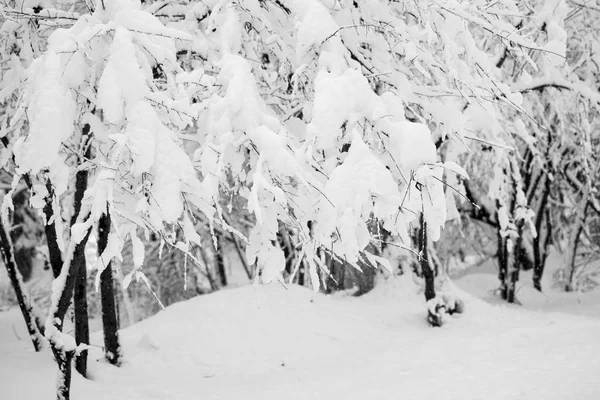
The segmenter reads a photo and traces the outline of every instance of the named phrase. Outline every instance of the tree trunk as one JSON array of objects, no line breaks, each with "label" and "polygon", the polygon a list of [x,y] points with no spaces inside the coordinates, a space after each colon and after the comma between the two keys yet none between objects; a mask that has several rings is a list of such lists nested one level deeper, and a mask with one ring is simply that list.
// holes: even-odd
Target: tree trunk
[{"label": "tree trunk", "polygon": [[[73,257],[73,261],[77,266],[77,274],[75,283],[73,300],[75,319],[75,339],[77,345],[83,344],[89,346],[89,327],[88,314],[87,291],[87,274],[86,267],[85,246],[89,236],[89,232],[78,247]],[[87,349],[82,349],[75,359],[75,365],[76,369],[83,377],[87,377]]]},{"label": "tree trunk", "polygon": [[425,284],[425,297],[427,301],[435,298],[435,281],[434,272],[430,265],[428,256],[427,235],[426,223],[423,214],[421,214],[420,221],[420,227],[417,238],[420,260],[420,265]]},{"label": "tree trunk", "polygon": [[48,249],[50,262],[54,278],[56,278],[60,275],[63,264],[62,255],[58,242],[58,238],[56,230],[56,225],[54,221],[54,211],[53,207],[54,189],[49,179],[46,182],[47,194],[43,211],[45,218],[45,223],[44,227]]},{"label": "tree trunk", "polygon": [[23,315],[30,338],[34,347],[35,351],[40,351],[43,346],[42,334],[43,328],[38,327],[31,303],[28,300],[23,290],[21,277],[15,261],[14,250],[11,239],[6,226],[0,215],[0,249],[6,269],[17,299],[18,304]]},{"label": "tree trunk", "polygon": [[303,286],[305,286],[306,282],[305,276],[306,272],[306,267],[305,262],[306,261],[302,260],[299,267],[297,277],[298,275],[297,281],[298,285]]},{"label": "tree trunk", "polygon": [[[542,256],[546,251],[548,241],[547,239],[551,233],[548,229],[546,232],[546,239],[542,242],[541,238],[542,224],[545,216],[550,217],[546,211],[547,207],[551,181],[549,176],[546,176],[544,187],[538,210],[536,216],[535,223],[535,227],[537,234],[533,239],[534,264],[533,271],[533,284],[534,288],[541,292],[542,292],[541,280],[543,275],[545,264],[545,257]],[[548,227],[548,221],[546,225]]]},{"label": "tree trunk", "polygon": [[[63,258],[57,243],[57,234],[54,224],[46,225],[46,234],[52,267],[54,272],[58,269],[60,273],[53,283],[52,298],[50,313],[46,327],[46,334],[59,369],[59,376],[57,380],[57,400],[70,400],[71,362],[76,353],[77,343],[74,339],[71,344],[72,337],[62,332],[66,313],[73,298],[79,271],[86,268],[84,251],[91,232],[90,227],[79,243],[75,243],[73,239],[70,240],[66,259],[59,269],[55,264]],[[82,205],[81,201],[87,188],[87,171],[79,171],[76,175],[76,181],[74,199],[74,211],[71,222],[71,226],[75,223],[82,223],[90,215],[82,215],[81,209]],[[48,195],[44,209],[46,217],[46,222],[53,221],[53,217],[60,218],[60,215],[55,215],[52,207],[54,190],[51,181],[47,180]],[[87,123],[82,130],[82,144],[84,148],[85,155],[89,157],[88,141],[91,127]],[[87,362],[86,357],[83,361],[79,361],[78,366]],[[85,318],[87,323],[87,309]],[[83,318],[80,311],[80,319]],[[78,327],[76,322],[76,332]]]},{"label": "tree trunk", "polygon": [[574,280],[576,268],[576,260],[577,252],[580,240],[581,234],[583,231],[583,223],[580,223],[578,227],[572,244],[571,243],[572,249],[570,264],[570,271],[568,281],[565,287],[565,292],[570,292],[574,291]]},{"label": "tree trunk", "polygon": [[[80,250],[75,253],[73,261],[78,265],[77,276],[74,291],[75,333],[75,338],[77,345],[84,344],[89,346],[89,327],[88,314],[87,291],[87,267],[85,253],[84,249],[87,242],[87,235],[85,240],[81,243]],[[75,191],[73,204],[74,212],[71,221],[71,228],[75,223],[81,209],[81,205],[85,191],[88,185],[88,171],[84,169],[76,173]],[[84,159],[79,160],[80,165],[91,156],[90,146],[88,144],[90,137],[90,124],[85,124],[82,130],[82,137],[81,142]],[[76,357],[75,363],[76,369],[83,377],[87,377],[87,362],[88,354],[87,350],[82,350]]]},{"label": "tree trunk", "polygon": [[585,216],[587,212],[589,203],[586,199],[590,191],[586,190],[584,198],[585,205],[579,211],[577,218],[577,224],[575,228],[576,230],[572,240],[570,244],[571,245],[570,264],[570,269],[568,281],[565,287],[565,291],[570,292],[574,291],[574,281],[576,269],[576,262],[577,252],[580,240],[580,238],[584,228]]},{"label": "tree trunk", "polygon": [[[111,364],[119,366],[121,362],[121,350],[118,335],[118,329],[119,325],[117,317],[113,278],[112,275],[112,266],[110,261],[105,267],[100,276],[101,307],[103,327],[104,341],[105,359]],[[110,232],[111,222],[110,216],[108,212],[99,219],[98,236],[98,254],[101,255],[106,248],[108,241],[108,236]]]},{"label": "tree trunk", "polygon": [[507,299],[507,293],[508,289],[507,286],[508,264],[507,240],[502,234],[501,229],[499,225],[497,232],[497,240],[498,244],[497,255],[499,268],[498,272],[498,276],[500,283],[500,294],[502,299],[505,300]]},{"label": "tree trunk", "polygon": [[506,299],[508,303],[516,303],[516,284],[518,281],[521,268],[522,253],[524,252],[523,243],[523,239],[524,221],[520,219],[517,223],[517,232],[518,236],[517,238],[513,255],[513,262],[511,268],[509,276],[508,275],[509,280]]},{"label": "tree trunk", "polygon": [[285,263],[285,272],[290,276],[293,272],[295,261],[296,253],[291,241],[289,233],[286,227],[283,223],[279,222],[278,241],[280,247],[284,254],[286,262]]},{"label": "tree trunk", "polygon": [[216,267],[220,282],[220,286],[223,287],[227,286],[228,282],[227,275],[224,258],[223,240],[219,232],[214,232],[217,244],[217,248],[215,250],[215,257]]},{"label": "tree trunk", "polygon": [[[46,336],[49,342],[59,369],[59,376],[57,380],[57,400],[70,400],[71,369],[71,361],[75,355],[76,347],[65,344],[71,336],[62,333],[64,318],[71,302],[78,273],[80,266],[78,254],[83,252],[91,231],[89,229],[82,241],[76,244],[71,241],[67,258],[64,264],[59,278],[55,280],[53,285],[52,302],[50,316],[46,328]],[[57,284],[57,282],[62,282],[62,284]]]},{"label": "tree trunk", "polygon": [[[77,345],[83,344],[88,346],[89,342],[89,328],[88,313],[87,290],[87,267],[85,254],[85,250],[90,230],[76,250],[72,261],[77,267],[74,290],[73,300],[75,319],[75,339]],[[87,377],[87,350],[83,349],[76,357],[75,362],[76,369],[83,377]],[[77,207],[78,214],[80,207]]]}]

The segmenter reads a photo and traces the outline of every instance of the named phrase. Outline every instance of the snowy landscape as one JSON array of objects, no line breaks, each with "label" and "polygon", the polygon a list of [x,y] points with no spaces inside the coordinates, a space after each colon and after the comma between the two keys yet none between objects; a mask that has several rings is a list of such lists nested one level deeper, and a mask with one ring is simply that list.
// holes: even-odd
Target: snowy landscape
[{"label": "snowy landscape", "polygon": [[[74,376],[72,398],[99,399],[241,399],[395,399],[597,399],[600,395],[600,342],[600,292],[566,296],[551,292],[540,301],[531,288],[523,287],[523,296],[531,305],[519,308],[488,303],[468,294],[469,290],[494,289],[495,275],[475,272],[457,282],[456,290],[467,302],[467,311],[440,329],[429,328],[424,317],[424,300],[410,277],[383,278],[373,291],[361,297],[326,296],[295,286],[287,290],[276,284],[229,289],[180,303],[122,332],[125,362],[119,369],[102,361],[101,331],[91,335],[90,380]],[[35,353],[27,341],[26,330],[17,309],[0,312],[0,385],[4,399],[26,399],[49,398],[55,384],[56,367],[50,352]],[[490,286],[481,283],[487,279]]]},{"label": "snowy landscape", "polygon": [[593,0],[6,0],[0,3],[0,359],[0,399],[440,399],[600,399],[600,2]]}]

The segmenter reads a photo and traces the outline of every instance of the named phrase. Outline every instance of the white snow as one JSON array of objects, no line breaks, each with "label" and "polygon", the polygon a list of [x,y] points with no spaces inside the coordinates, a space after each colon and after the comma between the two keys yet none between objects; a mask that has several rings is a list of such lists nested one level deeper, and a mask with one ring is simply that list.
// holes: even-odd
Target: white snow
[{"label": "white snow", "polygon": [[[587,318],[558,313],[535,312],[520,308],[488,304],[459,290],[454,293],[466,303],[466,314],[452,318],[443,328],[430,328],[425,321],[425,301],[410,277],[398,277],[380,283],[373,292],[360,298],[321,295],[293,285],[288,291],[276,283],[222,291],[171,306],[166,311],[121,332],[126,360],[124,366],[118,369],[98,360],[102,357],[97,348],[91,351],[91,380],[85,380],[74,374],[73,399],[197,399],[199,395],[208,399],[386,399],[395,398],[418,399],[596,399],[600,394],[600,383],[596,377],[600,368],[600,313]],[[0,312],[0,386],[3,399],[51,398],[55,380],[55,366],[49,350],[37,355],[30,348],[18,309]],[[94,334],[91,345],[102,345],[100,334]]]}]

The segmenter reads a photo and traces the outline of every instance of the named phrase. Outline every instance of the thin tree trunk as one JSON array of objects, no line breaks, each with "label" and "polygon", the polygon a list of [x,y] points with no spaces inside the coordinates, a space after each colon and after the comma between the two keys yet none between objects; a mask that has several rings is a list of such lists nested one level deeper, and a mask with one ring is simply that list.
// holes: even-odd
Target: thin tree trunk
[{"label": "thin tree trunk", "polygon": [[583,225],[580,225],[576,233],[574,241],[572,245],[572,251],[570,263],[570,271],[568,281],[564,291],[570,292],[574,291],[574,280],[576,265],[576,256],[579,243],[581,234],[583,230]]},{"label": "thin tree trunk", "polygon": [[45,218],[45,223],[44,227],[48,249],[50,262],[54,278],[56,278],[60,275],[63,264],[62,255],[58,242],[58,235],[56,231],[56,225],[54,221],[54,211],[53,207],[54,189],[49,179],[46,182],[47,195],[45,199],[45,206],[43,207],[43,211]]},{"label": "thin tree trunk", "polygon": [[[111,364],[119,366],[121,362],[121,350],[118,335],[118,327],[119,325],[117,317],[111,261],[105,267],[100,276],[101,307],[104,339],[105,359]],[[106,248],[110,231],[111,223],[110,216],[108,212],[99,219],[98,234],[98,254],[101,255]]]},{"label": "thin tree trunk", "polygon": [[[45,327],[45,335],[48,340],[59,370],[57,382],[57,400],[70,400],[71,362],[75,352],[75,346],[65,346],[65,340],[69,340],[62,332],[64,319],[72,298],[75,284],[78,266],[69,259],[68,262],[63,263],[54,221],[53,196],[54,190],[51,182],[47,179],[46,184],[48,194],[45,199],[45,206],[43,210],[46,219],[45,224],[45,232],[51,266],[55,277],[52,294],[52,302],[49,317]],[[72,245],[68,256],[72,258],[75,249]]]},{"label": "thin tree trunk", "polygon": [[[544,242],[542,249],[543,250],[542,255],[542,269],[544,268],[546,260],[548,256],[549,251],[547,250],[552,242],[552,222],[550,214],[550,210],[548,207],[546,210],[546,234]],[[543,269],[542,270],[542,276],[543,274]]]},{"label": "thin tree trunk", "polygon": [[581,235],[583,231],[586,212],[587,214],[588,206],[589,202],[587,201],[589,193],[589,189],[584,192],[583,200],[586,204],[579,211],[577,218],[576,230],[574,234],[573,238],[570,244],[571,248],[570,261],[570,269],[568,281],[565,287],[565,291],[570,292],[574,291],[574,282],[576,266],[576,257]]},{"label": "thin tree trunk", "polygon": [[[89,327],[88,314],[87,291],[87,278],[85,250],[85,246],[89,237],[89,232],[78,246],[72,260],[77,266],[77,274],[75,283],[73,300],[75,319],[75,339],[77,345],[83,344],[89,346]],[[75,365],[76,369],[83,377],[87,377],[87,361],[88,355],[87,349],[82,349],[75,359]]]},{"label": "thin tree trunk", "polygon": [[497,232],[497,245],[498,243],[497,255],[499,268],[498,272],[498,276],[500,283],[500,294],[502,299],[505,300],[507,299],[507,279],[508,269],[507,260],[507,240],[502,234],[501,229],[499,225]]},{"label": "thin tree trunk", "polygon": [[[53,283],[52,300],[49,317],[46,326],[46,334],[59,369],[59,376],[57,380],[57,400],[70,400],[71,371],[71,362],[76,353],[77,345],[74,339],[71,345],[72,338],[62,332],[66,313],[73,298],[79,271],[86,268],[84,251],[91,232],[90,227],[84,236],[78,244],[71,238],[68,249],[67,258],[60,268],[60,274]],[[81,209],[81,201],[87,188],[87,172],[81,176],[79,171],[76,176],[76,184],[74,198],[74,212],[72,217],[71,224],[84,222],[85,218],[89,218],[89,212],[84,216]],[[57,242],[57,233],[53,224],[46,224],[46,233],[53,271],[57,270],[55,263],[62,258]],[[49,179],[47,185],[49,195],[46,199],[46,205],[52,204],[54,200],[50,195],[54,192],[52,184]],[[54,215],[54,210],[50,206],[47,213],[45,206],[44,211],[46,215],[47,221],[53,221],[53,217],[60,218],[60,215]],[[87,123],[82,130],[83,145],[87,148],[87,138],[90,128]],[[80,319],[83,318],[80,311]]]},{"label": "thin tree trunk", "polygon": [[280,222],[279,225],[279,230],[278,241],[281,248],[284,254],[286,262],[285,265],[285,270],[288,275],[292,274],[295,263],[295,253],[289,234],[285,225]]},{"label": "thin tree trunk", "polygon": [[[75,333],[75,338],[77,345],[84,344],[89,344],[88,304],[87,303],[86,289],[87,277],[86,264],[84,252],[80,252],[75,257],[79,258],[76,262],[79,266],[74,291],[74,297],[73,301],[74,305]],[[83,350],[76,356],[75,363],[76,370],[84,377],[87,377],[87,350]]]},{"label": "thin tree trunk", "polygon": [[423,214],[421,214],[420,221],[420,228],[418,234],[418,246],[419,250],[421,271],[425,282],[425,297],[427,301],[435,298],[435,281],[434,272],[430,265],[428,256],[427,245],[427,226]]},{"label": "thin tree trunk", "polygon": [[509,281],[507,291],[507,295],[506,299],[508,303],[516,303],[516,284],[518,281],[521,268],[522,257],[521,253],[524,252],[523,243],[523,237],[524,221],[520,219],[517,223],[517,238],[513,255],[513,261],[510,273],[508,277]]},{"label": "thin tree trunk", "polygon": [[305,273],[306,269],[305,260],[302,260],[298,270],[297,279],[297,281],[298,285],[303,286],[305,286],[306,279],[305,277]]},{"label": "thin tree trunk", "polygon": [[220,286],[223,287],[227,286],[228,282],[227,275],[224,258],[223,240],[219,232],[215,232],[216,241],[217,243],[217,247],[215,250],[215,257],[216,267],[220,282]]},{"label": "thin tree trunk", "polygon": [[[542,225],[544,218],[547,214],[546,210],[548,202],[551,179],[546,175],[544,187],[538,210],[536,216],[535,223],[535,227],[537,234],[533,239],[534,264],[533,273],[533,284],[534,288],[541,292],[542,292],[541,280],[543,275],[545,263],[545,259],[542,255],[542,246],[546,247],[547,239],[542,244],[541,237]],[[546,238],[551,234],[548,230],[546,233]]]},{"label": "thin tree trunk", "polygon": [[36,351],[40,351],[43,347],[42,331],[36,322],[37,320],[34,314],[32,305],[28,300],[23,290],[23,284],[21,276],[16,264],[14,254],[14,247],[6,226],[0,214],[0,249],[7,272],[15,293],[17,300],[19,306],[25,321],[29,336]]},{"label": "thin tree trunk", "polygon": [[[77,345],[84,344],[89,345],[89,325],[87,295],[87,264],[84,250],[87,240],[86,238],[81,247],[81,251],[77,251],[73,260],[78,266],[77,276],[74,291],[75,333],[75,338]],[[80,213],[82,200],[88,185],[88,171],[85,169],[76,172],[75,192],[73,205],[74,211],[71,221],[71,227],[75,224],[77,218]],[[79,160],[80,165],[91,156],[91,150],[89,145],[90,135],[90,124],[85,124],[82,130],[82,136],[81,140],[84,159]],[[87,377],[87,362],[88,354],[87,350],[82,350],[76,357],[75,363],[76,369],[83,377]]]},{"label": "thin tree trunk", "polygon": [[89,237],[90,231],[89,229],[82,241],[76,244],[72,240],[69,246],[69,251],[60,275],[55,281],[53,285],[52,302],[50,316],[46,326],[46,336],[49,342],[59,369],[59,376],[57,382],[57,400],[70,400],[71,362],[75,355],[76,347],[75,341],[73,339],[73,345],[69,345],[68,341],[72,339],[69,335],[62,333],[64,318],[71,302],[78,273],[80,267],[78,254],[84,251],[86,243]]}]

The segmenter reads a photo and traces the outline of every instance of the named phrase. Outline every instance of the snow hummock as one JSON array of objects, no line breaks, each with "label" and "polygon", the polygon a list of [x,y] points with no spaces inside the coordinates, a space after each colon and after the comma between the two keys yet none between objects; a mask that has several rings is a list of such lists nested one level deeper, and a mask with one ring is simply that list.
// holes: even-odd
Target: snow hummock
[{"label": "snow hummock", "polygon": [[[600,369],[600,320],[557,313],[536,312],[505,306],[492,306],[459,290],[454,293],[466,303],[465,314],[450,318],[443,328],[430,328],[425,321],[425,300],[410,276],[403,276],[380,282],[372,292],[362,297],[326,296],[295,285],[287,289],[278,284],[248,286],[199,297],[169,307],[166,311],[121,331],[126,363],[119,369],[94,360],[102,359],[97,346],[101,345],[101,334],[91,335],[90,380],[85,380],[74,373],[73,398],[96,400],[107,398],[197,400],[198,394],[211,399],[388,399],[392,398],[435,399],[594,399],[600,395],[597,373]],[[23,334],[25,327],[16,309],[0,313],[0,385],[3,399],[50,398],[54,387],[55,367],[50,352],[35,354]]]}]

